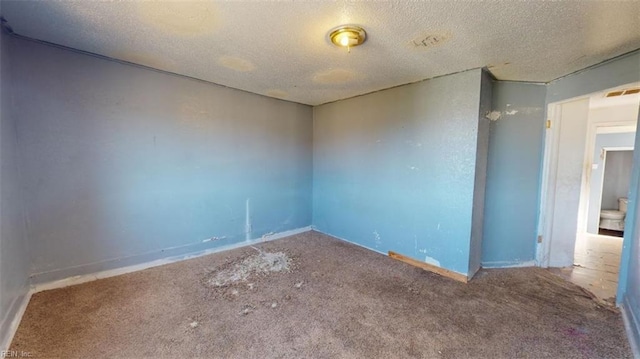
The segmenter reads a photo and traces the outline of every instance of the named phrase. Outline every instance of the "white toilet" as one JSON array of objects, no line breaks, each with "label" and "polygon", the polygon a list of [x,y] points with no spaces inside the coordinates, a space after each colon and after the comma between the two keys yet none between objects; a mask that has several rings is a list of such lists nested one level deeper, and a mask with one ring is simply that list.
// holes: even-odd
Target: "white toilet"
[{"label": "white toilet", "polygon": [[602,210],[600,213],[600,222],[599,227],[603,229],[613,230],[618,231],[624,231],[624,222],[627,209],[628,198],[618,198],[619,206],[618,210]]}]

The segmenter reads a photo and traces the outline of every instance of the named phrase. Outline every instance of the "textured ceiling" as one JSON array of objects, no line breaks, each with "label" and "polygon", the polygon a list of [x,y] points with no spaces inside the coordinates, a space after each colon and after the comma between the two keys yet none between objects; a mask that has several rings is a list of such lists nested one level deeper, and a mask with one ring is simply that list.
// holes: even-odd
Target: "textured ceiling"
[{"label": "textured ceiling", "polygon": [[[301,103],[316,105],[433,77],[486,66],[499,80],[546,82],[640,47],[640,2],[536,2],[532,1],[506,2],[180,2],[1,1],[1,14],[17,34],[209,81],[235,88]],[[326,34],[332,28],[347,22],[365,27],[368,34],[367,42],[349,52],[330,44]]]}]

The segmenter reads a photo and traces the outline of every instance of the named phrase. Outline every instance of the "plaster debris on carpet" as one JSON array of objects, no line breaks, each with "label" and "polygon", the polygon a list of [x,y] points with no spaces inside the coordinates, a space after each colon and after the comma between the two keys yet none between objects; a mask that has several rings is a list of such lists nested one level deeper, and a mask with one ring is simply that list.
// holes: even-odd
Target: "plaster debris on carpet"
[{"label": "plaster debris on carpet", "polygon": [[266,275],[271,273],[280,272],[289,272],[291,268],[291,259],[285,252],[269,252],[254,248],[259,252],[244,258],[234,263],[229,267],[218,270],[213,272],[211,277],[208,281],[208,284],[214,287],[225,287],[240,282],[245,282],[254,276]]}]

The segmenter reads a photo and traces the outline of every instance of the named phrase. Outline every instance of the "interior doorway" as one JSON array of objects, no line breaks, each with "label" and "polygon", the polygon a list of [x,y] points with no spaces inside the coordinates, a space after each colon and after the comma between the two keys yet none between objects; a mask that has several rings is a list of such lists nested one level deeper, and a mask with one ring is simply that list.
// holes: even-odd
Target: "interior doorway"
[{"label": "interior doorway", "polygon": [[[630,187],[631,170],[633,161],[633,147],[602,147],[599,156],[592,166],[591,192],[589,196],[591,205],[587,214],[587,233],[623,238],[624,228],[628,202],[628,195]],[[635,137],[635,133],[622,133],[631,138]],[[597,176],[593,172],[600,170]]]},{"label": "interior doorway", "polygon": [[[618,199],[625,199],[629,190],[631,162],[626,173],[620,165],[627,163],[634,146],[640,94],[634,93],[627,96],[611,96],[612,93],[625,93],[626,89],[640,87],[639,83],[548,105],[550,124],[546,134],[538,243],[536,261],[539,266],[556,268],[554,271],[590,291],[603,300],[614,301],[618,283],[620,259],[623,247],[622,238],[616,235],[624,231],[624,218],[619,218],[620,207]],[[617,177],[610,175],[605,185],[607,155],[610,172],[617,171]],[[626,182],[626,190],[617,187],[623,187]]]}]

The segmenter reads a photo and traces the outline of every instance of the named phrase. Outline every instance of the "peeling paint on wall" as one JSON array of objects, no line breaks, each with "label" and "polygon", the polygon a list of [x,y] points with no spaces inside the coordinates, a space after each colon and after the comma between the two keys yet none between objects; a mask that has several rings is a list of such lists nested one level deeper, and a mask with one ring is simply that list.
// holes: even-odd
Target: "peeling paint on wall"
[{"label": "peeling paint on wall", "polygon": [[[523,107],[516,109],[512,109],[501,111],[496,110],[488,112],[484,117],[492,121],[496,121],[506,116],[512,116],[518,114],[518,113],[527,115],[536,114],[542,111],[542,107]],[[507,108],[511,106],[510,104],[507,104]]]},{"label": "peeling paint on wall", "polygon": [[218,237],[219,236],[213,236],[213,237],[205,239],[201,242],[205,243],[213,241],[225,239],[227,238],[226,236],[222,236]]},{"label": "peeling paint on wall", "polygon": [[264,236],[263,234],[261,238],[264,240],[274,235],[276,233],[274,232],[267,232],[269,233],[265,233]]},{"label": "peeling paint on wall", "polygon": [[499,111],[492,111],[490,112],[489,112],[484,116],[488,119],[492,121],[497,121],[501,116],[501,112]]}]

